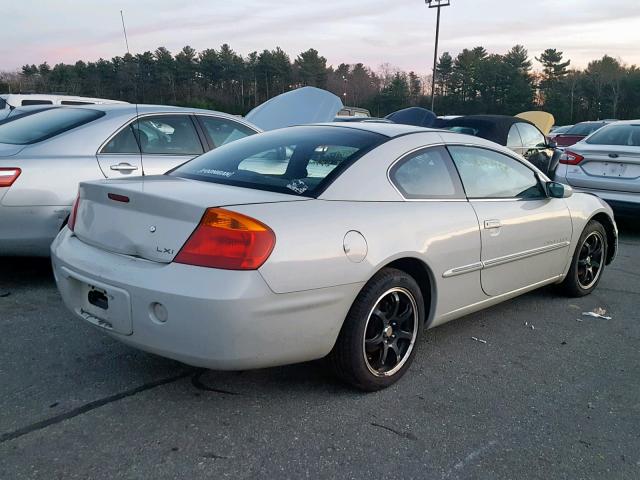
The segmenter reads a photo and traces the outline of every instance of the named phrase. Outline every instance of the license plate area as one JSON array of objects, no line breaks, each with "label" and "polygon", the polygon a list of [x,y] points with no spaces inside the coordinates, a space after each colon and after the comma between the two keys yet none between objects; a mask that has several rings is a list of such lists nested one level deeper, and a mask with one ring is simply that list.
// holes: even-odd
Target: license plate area
[{"label": "license plate area", "polygon": [[69,305],[74,312],[82,318],[96,326],[117,333],[127,335],[132,334],[131,302],[128,292],[122,289],[93,280],[71,271],[63,267],[63,280],[69,296]]}]

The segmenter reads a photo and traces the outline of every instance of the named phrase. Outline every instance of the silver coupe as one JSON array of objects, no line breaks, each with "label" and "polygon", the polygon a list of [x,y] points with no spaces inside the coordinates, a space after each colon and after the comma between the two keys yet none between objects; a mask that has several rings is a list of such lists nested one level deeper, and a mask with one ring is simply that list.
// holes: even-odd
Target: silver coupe
[{"label": "silver coupe", "polygon": [[126,344],[192,365],[217,369],[247,369],[294,363],[327,357],[340,378],[365,391],[388,387],[408,371],[422,331],[549,284],[557,284],[570,296],[590,294],[617,252],[617,229],[610,207],[593,194],[573,194],[570,187],[552,181],[513,151],[483,139],[460,134],[387,123],[342,123],[285,128],[242,139],[204,154],[164,175],[83,182],[70,219],[52,245],[52,258],[57,285],[68,308],[80,318]]}]

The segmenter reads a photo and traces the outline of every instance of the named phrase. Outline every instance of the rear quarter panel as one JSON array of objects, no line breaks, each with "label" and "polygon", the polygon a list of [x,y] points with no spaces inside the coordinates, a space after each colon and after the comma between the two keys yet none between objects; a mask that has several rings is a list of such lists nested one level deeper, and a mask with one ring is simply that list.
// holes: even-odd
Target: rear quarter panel
[{"label": "rear quarter panel", "polygon": [[[313,201],[227,207],[258,219],[271,227],[276,235],[276,247],[260,271],[271,289],[277,293],[284,293],[357,283],[363,284],[384,266],[397,259],[409,257],[421,260],[429,270],[432,282],[432,302],[429,320],[467,305],[487,298],[481,290],[478,271],[452,277],[444,278],[443,273],[452,268],[472,264],[480,260],[480,234],[475,214],[468,202],[363,202],[312,200]],[[358,231],[366,238],[367,256],[358,264],[348,258],[344,249],[344,238],[348,231]]]}]

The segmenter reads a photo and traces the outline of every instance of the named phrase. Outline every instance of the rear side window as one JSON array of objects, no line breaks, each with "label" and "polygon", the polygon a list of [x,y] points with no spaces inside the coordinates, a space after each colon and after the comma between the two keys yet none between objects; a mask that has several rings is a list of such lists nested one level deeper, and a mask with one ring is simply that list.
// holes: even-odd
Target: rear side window
[{"label": "rear side window", "polygon": [[49,100],[23,100],[21,103],[22,106],[46,105],[50,105],[54,103],[53,102]]},{"label": "rear side window", "polygon": [[599,145],[615,145],[640,147],[640,124],[633,124],[615,125],[615,124],[599,130],[587,139],[585,143]]},{"label": "rear side window", "polygon": [[32,144],[45,140],[93,121],[105,115],[103,111],[77,108],[54,108],[12,119],[5,123],[0,124],[0,143],[4,143],[20,145]]},{"label": "rear side window", "polygon": [[143,117],[133,122],[132,126],[139,140],[141,149],[143,154],[164,155],[198,155],[203,153],[203,148],[196,131],[192,120],[189,115],[161,115],[163,116]]},{"label": "rear side window", "polygon": [[390,171],[390,179],[406,199],[432,199],[464,198],[464,193],[457,174],[445,147],[433,147],[411,154],[396,164]]},{"label": "rear side window", "polygon": [[198,118],[210,140],[212,144],[212,148],[216,148],[225,144],[257,133],[256,131],[240,123],[225,118],[209,116],[199,115]]},{"label": "rear side window", "polygon": [[545,194],[533,170],[513,158],[491,150],[474,147],[450,146],[449,150],[462,180],[467,197],[474,199],[492,198],[535,199],[545,198]]},{"label": "rear side window", "polygon": [[366,153],[385,141],[388,137],[371,132],[341,127],[308,126],[287,128],[251,136],[225,145],[182,165],[169,174],[177,176],[205,181],[311,197],[317,196],[350,165]]}]

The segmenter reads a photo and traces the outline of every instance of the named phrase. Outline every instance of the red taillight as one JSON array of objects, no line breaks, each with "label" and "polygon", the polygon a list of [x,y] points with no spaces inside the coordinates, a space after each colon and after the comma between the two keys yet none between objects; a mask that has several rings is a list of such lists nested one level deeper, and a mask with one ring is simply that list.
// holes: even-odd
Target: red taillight
[{"label": "red taillight", "polygon": [[565,164],[572,165],[576,165],[580,163],[584,158],[584,157],[578,154],[568,150],[565,150],[561,156],[559,160],[560,163]]},{"label": "red taillight", "polygon": [[218,208],[208,208],[200,223],[173,261],[178,263],[232,270],[256,270],[267,260],[275,245],[275,234],[269,227],[250,217],[234,212]]},{"label": "red taillight", "polygon": [[21,173],[21,168],[0,168],[0,187],[10,187],[15,181]]},{"label": "red taillight", "polygon": [[67,226],[71,231],[74,231],[79,203],[80,199],[80,195],[78,194],[73,204],[70,215],[68,219]]}]

